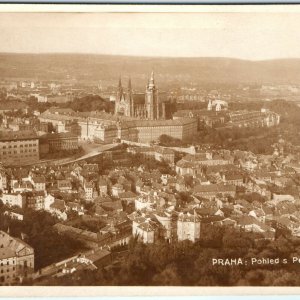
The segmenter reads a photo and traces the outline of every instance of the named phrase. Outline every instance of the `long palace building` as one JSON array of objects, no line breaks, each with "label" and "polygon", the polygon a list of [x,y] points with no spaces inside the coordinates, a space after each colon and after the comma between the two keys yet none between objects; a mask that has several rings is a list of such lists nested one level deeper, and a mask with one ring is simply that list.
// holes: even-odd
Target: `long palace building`
[{"label": "long palace building", "polygon": [[51,123],[56,129],[57,133],[69,132],[77,136],[82,140],[91,140],[89,141],[99,140],[105,143],[110,143],[117,138],[137,142],[151,142],[156,140],[163,134],[186,141],[193,137],[197,130],[197,121],[192,118],[184,118],[177,120],[147,120],[135,118],[121,117],[114,116],[110,114],[101,112],[97,113],[93,112],[87,113],[76,113],[74,112],[65,114],[58,108],[57,113],[53,113],[46,111],[39,116],[41,122]]}]

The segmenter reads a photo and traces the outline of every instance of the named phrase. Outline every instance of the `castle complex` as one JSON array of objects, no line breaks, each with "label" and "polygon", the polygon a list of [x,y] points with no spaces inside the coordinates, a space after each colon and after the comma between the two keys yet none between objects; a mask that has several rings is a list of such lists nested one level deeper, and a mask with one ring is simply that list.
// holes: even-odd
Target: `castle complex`
[{"label": "castle complex", "polygon": [[153,71],[146,87],[146,92],[141,94],[133,93],[132,87],[130,78],[126,89],[124,88],[120,78],[117,90],[114,115],[103,112],[74,112],[72,109],[50,108],[39,116],[39,119],[42,124],[47,124],[51,123],[57,133],[62,133],[69,132],[76,136],[82,140],[99,141],[107,143],[111,143],[117,139],[146,143],[158,140],[161,135],[167,135],[185,141],[191,139],[197,131],[197,124],[196,119],[190,118],[186,118],[178,120],[171,120],[166,117],[166,106],[168,106],[168,100],[159,92],[155,85],[154,78]]}]

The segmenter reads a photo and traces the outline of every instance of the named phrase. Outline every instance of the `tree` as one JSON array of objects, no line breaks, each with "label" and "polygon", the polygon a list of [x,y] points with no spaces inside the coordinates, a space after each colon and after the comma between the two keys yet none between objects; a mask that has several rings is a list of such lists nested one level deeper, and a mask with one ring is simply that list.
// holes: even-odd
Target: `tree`
[{"label": "tree", "polygon": [[245,285],[254,286],[262,286],[264,281],[265,276],[263,271],[261,270],[252,270],[247,273],[246,272],[245,279]]},{"label": "tree", "polygon": [[6,216],[0,211],[0,229],[6,231],[9,227],[11,236],[20,238],[22,233],[27,234],[27,243],[35,249],[35,268],[39,269],[68,257],[80,250],[87,250],[80,241],[74,240],[68,236],[60,235],[53,229],[53,225],[58,222],[57,218],[45,211],[40,211],[26,210],[24,213],[24,220],[22,221],[11,219]]},{"label": "tree", "polygon": [[172,264],[168,265],[167,266],[161,273],[154,275],[153,279],[153,283],[154,285],[171,286],[177,286],[181,285],[181,279],[178,273],[176,265]]},{"label": "tree", "polygon": [[104,111],[108,113],[113,111],[114,108],[112,103],[109,101],[102,98],[98,95],[88,95],[80,98],[76,98],[71,102],[60,104],[60,107],[66,108],[70,108],[76,111],[84,112],[89,111]]},{"label": "tree", "polygon": [[171,136],[164,134],[160,136],[158,140],[160,145],[162,146],[171,147],[178,147],[186,145],[183,143],[181,139],[175,138]]}]

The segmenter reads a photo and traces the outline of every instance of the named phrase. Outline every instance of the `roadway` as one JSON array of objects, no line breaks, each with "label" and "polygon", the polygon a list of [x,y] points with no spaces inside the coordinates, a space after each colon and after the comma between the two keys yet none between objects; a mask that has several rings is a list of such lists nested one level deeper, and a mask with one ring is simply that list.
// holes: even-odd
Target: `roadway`
[{"label": "roadway", "polygon": [[84,143],[80,144],[80,145],[83,149],[85,153],[85,154],[75,159],[72,159],[64,161],[60,163],[57,164],[60,165],[64,165],[73,163],[88,159],[96,156],[101,154],[103,152],[114,148],[119,145],[118,143],[106,144],[100,144],[102,145],[91,143],[92,144]]}]

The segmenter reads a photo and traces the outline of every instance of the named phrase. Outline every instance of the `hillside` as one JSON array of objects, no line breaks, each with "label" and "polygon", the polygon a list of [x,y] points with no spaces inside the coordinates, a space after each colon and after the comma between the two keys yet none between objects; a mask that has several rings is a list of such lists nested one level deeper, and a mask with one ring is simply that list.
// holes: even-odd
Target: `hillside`
[{"label": "hillside", "polygon": [[272,83],[283,84],[287,83],[298,84],[300,81],[300,59],[287,59],[263,61],[252,61],[224,58],[161,58],[114,56],[73,54],[0,54],[0,78],[31,78],[41,80],[60,80],[68,78],[74,78],[78,80],[116,80],[121,73],[124,76],[131,75],[133,79],[140,80],[139,84],[145,84],[145,81],[152,69],[155,70],[156,75],[167,82],[176,81],[192,82],[243,83]]}]

